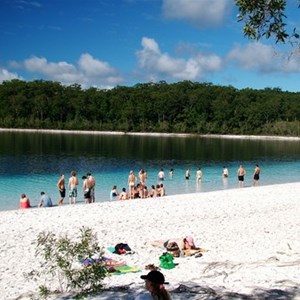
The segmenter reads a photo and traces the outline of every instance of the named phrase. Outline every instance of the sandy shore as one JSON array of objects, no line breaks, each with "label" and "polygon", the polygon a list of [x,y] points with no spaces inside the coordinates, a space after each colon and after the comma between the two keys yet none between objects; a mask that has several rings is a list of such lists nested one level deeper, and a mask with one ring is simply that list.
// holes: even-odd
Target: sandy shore
[{"label": "sandy shore", "polygon": [[[144,288],[140,275],[146,273],[145,266],[151,264],[159,265],[159,257],[164,250],[145,244],[150,241],[161,240],[188,235],[192,235],[197,245],[207,250],[201,258],[189,257],[175,258],[177,265],[173,270],[163,270],[174,299],[214,299],[212,295],[233,298],[234,293],[258,299],[300,299],[300,183],[259,187],[255,187],[205,193],[172,196],[156,199],[121,201],[83,205],[69,206],[0,212],[0,271],[2,275],[0,281],[0,299],[14,299],[37,292],[38,282],[25,281],[23,274],[31,271],[38,266],[35,256],[35,241],[38,233],[47,230],[57,233],[67,233],[71,237],[77,234],[82,225],[90,227],[97,233],[100,245],[104,247],[113,246],[120,242],[127,243],[134,250],[135,254],[123,256],[127,264],[140,268],[141,272],[109,277],[105,279],[106,287],[128,287],[125,293],[117,289],[113,292],[107,292],[92,299],[131,299]],[[119,259],[121,257],[107,251],[106,256]],[[177,293],[179,285],[184,293]]]},{"label": "sandy shore", "polygon": [[6,128],[0,128],[0,132],[22,132],[33,133],[68,134],[76,134],[99,135],[123,135],[146,136],[150,136],[173,137],[171,136],[178,137],[191,137],[214,138],[235,139],[266,140],[273,140],[300,141],[300,137],[288,136],[277,136],[255,135],[236,135],[228,134],[230,135],[210,134],[204,134],[182,133],[169,133],[147,132],[134,132],[112,131],[97,131],[75,130],[69,130],[35,129],[28,129]]}]

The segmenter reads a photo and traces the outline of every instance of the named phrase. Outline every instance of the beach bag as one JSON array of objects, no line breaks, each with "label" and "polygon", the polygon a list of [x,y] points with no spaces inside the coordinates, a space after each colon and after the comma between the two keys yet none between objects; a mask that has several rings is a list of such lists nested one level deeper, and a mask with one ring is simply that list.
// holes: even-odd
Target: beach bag
[{"label": "beach bag", "polygon": [[128,245],[128,244],[123,243],[119,243],[115,246],[115,250],[114,253],[119,254],[126,254],[126,253],[131,251],[131,249]]},{"label": "beach bag", "polygon": [[175,265],[173,261],[173,259],[174,259],[172,255],[166,252],[164,253],[159,257],[160,263],[159,267],[166,269],[172,269],[176,266]]},{"label": "beach bag", "polygon": [[178,244],[175,242],[171,242],[169,243],[168,243],[166,247],[167,253],[171,254],[174,257],[179,257],[180,255],[180,250]]}]

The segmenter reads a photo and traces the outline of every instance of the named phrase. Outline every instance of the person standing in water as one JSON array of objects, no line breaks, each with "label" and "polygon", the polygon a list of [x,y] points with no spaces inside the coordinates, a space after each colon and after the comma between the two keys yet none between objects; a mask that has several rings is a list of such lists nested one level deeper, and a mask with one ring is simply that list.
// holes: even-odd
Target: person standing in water
[{"label": "person standing in water", "polygon": [[58,206],[61,206],[63,203],[65,196],[66,189],[65,188],[65,178],[64,174],[61,174],[61,176],[58,181],[57,183],[57,187],[59,191],[60,195],[60,199],[58,201]]},{"label": "person standing in water", "polygon": [[196,177],[197,183],[200,183],[202,180],[202,172],[201,168],[198,168],[197,172],[196,173]]},{"label": "person standing in water", "polygon": [[165,174],[163,169],[161,169],[158,174],[158,180],[159,180],[163,181],[165,178]]},{"label": "person standing in water", "polygon": [[260,170],[260,168],[258,164],[256,164],[256,166],[254,170],[253,179],[254,180],[253,183],[254,186],[259,184]]},{"label": "person standing in water", "polygon": [[190,176],[190,169],[188,169],[190,168],[186,169],[185,175],[185,179],[188,180],[189,180]]},{"label": "person standing in water", "polygon": [[82,176],[83,184],[83,190],[84,200],[86,204],[91,203],[91,191],[89,187],[88,180],[87,176]]},{"label": "person standing in water", "polygon": [[90,202],[93,203],[95,202],[95,187],[96,183],[95,179],[90,172],[89,173],[88,172],[86,176],[87,178],[87,185],[90,191]]},{"label": "person standing in water", "polygon": [[129,195],[129,199],[130,199],[134,198],[134,191],[135,183],[137,179],[133,171],[134,170],[131,170],[129,175],[128,178]]},{"label": "person standing in water", "polygon": [[68,184],[69,192],[69,204],[74,204],[76,203],[77,195],[77,189],[78,183],[79,185],[78,178],[76,176],[76,172],[74,171],[71,172],[71,178],[70,176]]},{"label": "person standing in water", "polygon": [[223,166],[223,178],[228,178],[229,174],[229,172],[226,166]]},{"label": "person standing in water", "polygon": [[241,164],[237,172],[239,184],[240,187],[243,187],[244,185],[244,177],[246,174],[246,172],[242,165]]}]

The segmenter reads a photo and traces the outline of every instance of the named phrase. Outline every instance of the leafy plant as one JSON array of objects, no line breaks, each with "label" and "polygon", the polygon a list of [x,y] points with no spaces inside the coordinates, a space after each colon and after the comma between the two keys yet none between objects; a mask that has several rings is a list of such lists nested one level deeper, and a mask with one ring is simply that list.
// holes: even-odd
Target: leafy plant
[{"label": "leafy plant", "polygon": [[[44,285],[39,286],[39,293],[41,297],[46,298],[51,292],[51,288],[48,284],[57,280],[59,284],[59,292],[74,292],[77,299],[81,298],[86,295],[101,291],[103,286],[102,281],[105,277],[107,273],[104,267],[98,263],[102,258],[102,252],[98,244],[97,237],[90,228],[82,227],[80,230],[80,234],[74,242],[66,235],[57,237],[53,232],[44,232],[38,233],[36,255],[40,256],[43,260],[41,264],[41,272],[31,271],[31,277],[38,277],[42,275],[46,276]],[[80,266],[80,260],[89,260],[90,264],[87,266]]]},{"label": "leafy plant", "polygon": [[298,40],[300,36],[296,31],[295,27],[292,32],[288,33],[286,28],[288,27],[285,21],[287,17],[285,14],[286,10],[287,0],[250,0],[235,0],[236,4],[239,10],[238,21],[243,21],[245,24],[243,30],[245,36],[251,39],[259,40],[263,37],[268,39],[272,37],[275,39],[276,43],[285,43],[288,41],[293,44],[293,40]]}]

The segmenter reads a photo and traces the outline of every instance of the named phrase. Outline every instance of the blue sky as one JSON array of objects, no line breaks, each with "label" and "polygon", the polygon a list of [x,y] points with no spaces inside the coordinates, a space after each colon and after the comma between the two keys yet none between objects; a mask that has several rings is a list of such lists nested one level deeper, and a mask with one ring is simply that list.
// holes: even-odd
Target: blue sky
[{"label": "blue sky", "polygon": [[[17,78],[23,80],[34,80],[38,79],[58,81],[66,85],[77,83],[84,88],[92,87],[109,88],[119,85],[131,86],[137,83],[165,81],[169,83],[187,80],[217,84],[226,86],[230,85],[239,89],[248,87],[257,89],[270,88],[279,88],[290,91],[299,91],[300,55],[288,46],[277,45],[272,41],[253,42],[243,37],[242,24],[237,22],[236,17],[238,12],[233,0],[31,0],[0,0],[0,82]],[[297,7],[297,1],[289,1],[287,22],[290,27],[299,27],[299,17],[300,11]]]}]

